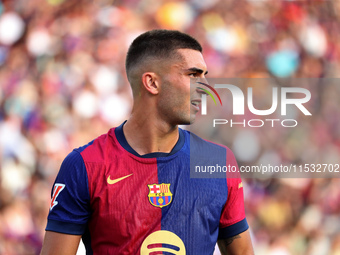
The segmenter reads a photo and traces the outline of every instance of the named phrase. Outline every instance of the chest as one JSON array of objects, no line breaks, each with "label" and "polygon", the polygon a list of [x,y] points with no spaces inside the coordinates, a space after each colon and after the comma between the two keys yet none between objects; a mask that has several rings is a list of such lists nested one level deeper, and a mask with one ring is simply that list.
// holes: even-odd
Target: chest
[{"label": "chest", "polygon": [[[211,240],[211,236],[203,238],[214,232],[213,239],[217,237],[220,216],[228,195],[226,181],[225,179],[196,179],[190,178],[190,170],[186,160],[180,160],[168,162],[155,162],[147,164],[143,162],[118,160],[114,163],[98,166],[94,174],[89,177],[92,214],[89,227],[95,232],[100,232],[101,236],[114,237],[117,246],[123,243],[134,246],[141,246],[146,237],[152,233],[161,230],[165,230],[176,234],[183,242],[187,248],[193,249],[203,244],[202,240]],[[209,245],[214,246],[214,240]]]}]

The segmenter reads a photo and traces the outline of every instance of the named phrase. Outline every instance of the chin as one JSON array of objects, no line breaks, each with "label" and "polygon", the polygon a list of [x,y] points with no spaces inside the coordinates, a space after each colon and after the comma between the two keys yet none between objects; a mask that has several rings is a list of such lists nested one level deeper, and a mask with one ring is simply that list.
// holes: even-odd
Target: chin
[{"label": "chin", "polygon": [[194,123],[194,121],[190,121],[192,122],[188,122],[179,124],[180,125],[190,125]]},{"label": "chin", "polygon": [[192,118],[192,117],[190,118],[185,118],[185,119],[183,118],[177,121],[177,125],[189,125],[194,123],[195,119],[196,118]]},{"label": "chin", "polygon": [[184,122],[180,124],[183,125],[189,125],[194,123],[196,119],[196,115],[191,115],[189,120],[188,118],[186,121],[182,121]]},{"label": "chin", "polygon": [[178,126],[179,125],[189,125],[194,123],[195,121],[197,112],[193,113],[192,111],[191,113],[183,114],[181,116],[177,116],[179,117],[176,122]]},{"label": "chin", "polygon": [[189,123],[187,124],[189,125],[194,123],[196,119],[196,117],[192,117],[194,118],[191,118]]}]

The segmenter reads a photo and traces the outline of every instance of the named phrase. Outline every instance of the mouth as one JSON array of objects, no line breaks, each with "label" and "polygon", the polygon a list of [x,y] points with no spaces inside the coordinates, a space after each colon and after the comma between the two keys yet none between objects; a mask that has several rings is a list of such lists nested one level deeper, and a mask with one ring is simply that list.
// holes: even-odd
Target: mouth
[{"label": "mouth", "polygon": [[201,99],[194,99],[196,100],[191,100],[191,105],[194,106],[195,109],[199,111],[199,107],[201,103]]}]

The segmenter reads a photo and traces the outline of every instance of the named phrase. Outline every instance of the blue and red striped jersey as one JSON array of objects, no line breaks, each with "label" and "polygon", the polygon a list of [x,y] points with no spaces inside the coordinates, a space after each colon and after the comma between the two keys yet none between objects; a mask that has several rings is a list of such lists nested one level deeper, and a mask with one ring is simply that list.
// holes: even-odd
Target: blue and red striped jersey
[{"label": "blue and red striped jersey", "polygon": [[213,160],[212,164],[229,165],[237,165],[234,155],[227,147],[208,142],[187,131],[179,129],[179,140],[170,153],[152,153],[141,156],[130,147],[124,136],[122,125],[97,138],[88,144],[72,151],[63,161],[52,190],[52,197],[46,230],[69,234],[81,235],[88,254],[189,254],[202,255],[213,254],[215,245],[218,239],[231,237],[247,230],[248,226],[245,216],[243,200],[243,190],[240,178],[190,178],[190,149],[196,148],[198,157],[202,154]]}]

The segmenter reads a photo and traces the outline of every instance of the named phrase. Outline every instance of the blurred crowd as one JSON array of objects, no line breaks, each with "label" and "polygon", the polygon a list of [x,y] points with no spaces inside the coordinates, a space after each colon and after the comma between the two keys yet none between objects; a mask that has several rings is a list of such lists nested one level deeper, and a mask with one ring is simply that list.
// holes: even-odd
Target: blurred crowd
[{"label": "blurred crowd", "polygon": [[[30,0],[1,1],[0,8],[0,255],[38,254],[40,250],[49,207],[51,188],[63,158],[74,148],[85,144],[114,126],[121,124],[127,118],[132,106],[132,95],[125,74],[124,64],[127,48],[134,38],[144,31],[156,28],[175,29],[186,32],[197,38],[204,48],[203,54],[209,70],[209,77],[278,78],[294,77],[335,78],[340,77],[340,1],[225,0],[200,0],[178,1],[152,0],[95,0]],[[245,201],[247,218],[250,225],[256,254],[271,255],[340,255],[340,178],[328,179],[244,179]],[[315,122],[298,129],[285,139],[279,139],[274,131],[264,130],[251,134],[246,130],[238,134],[223,133],[222,138],[228,141],[238,159],[237,144],[258,144],[252,159],[239,158],[241,164],[255,162],[264,157],[274,157],[284,160],[294,161],[313,154],[313,148],[322,154],[321,160],[328,156],[339,161],[340,155],[340,93],[336,86],[331,90],[323,88],[321,83],[316,93],[322,93],[324,103]],[[274,155],[277,143],[285,144],[283,151]],[[310,154],[303,153],[308,147]],[[267,142],[256,142],[256,138]]]}]

